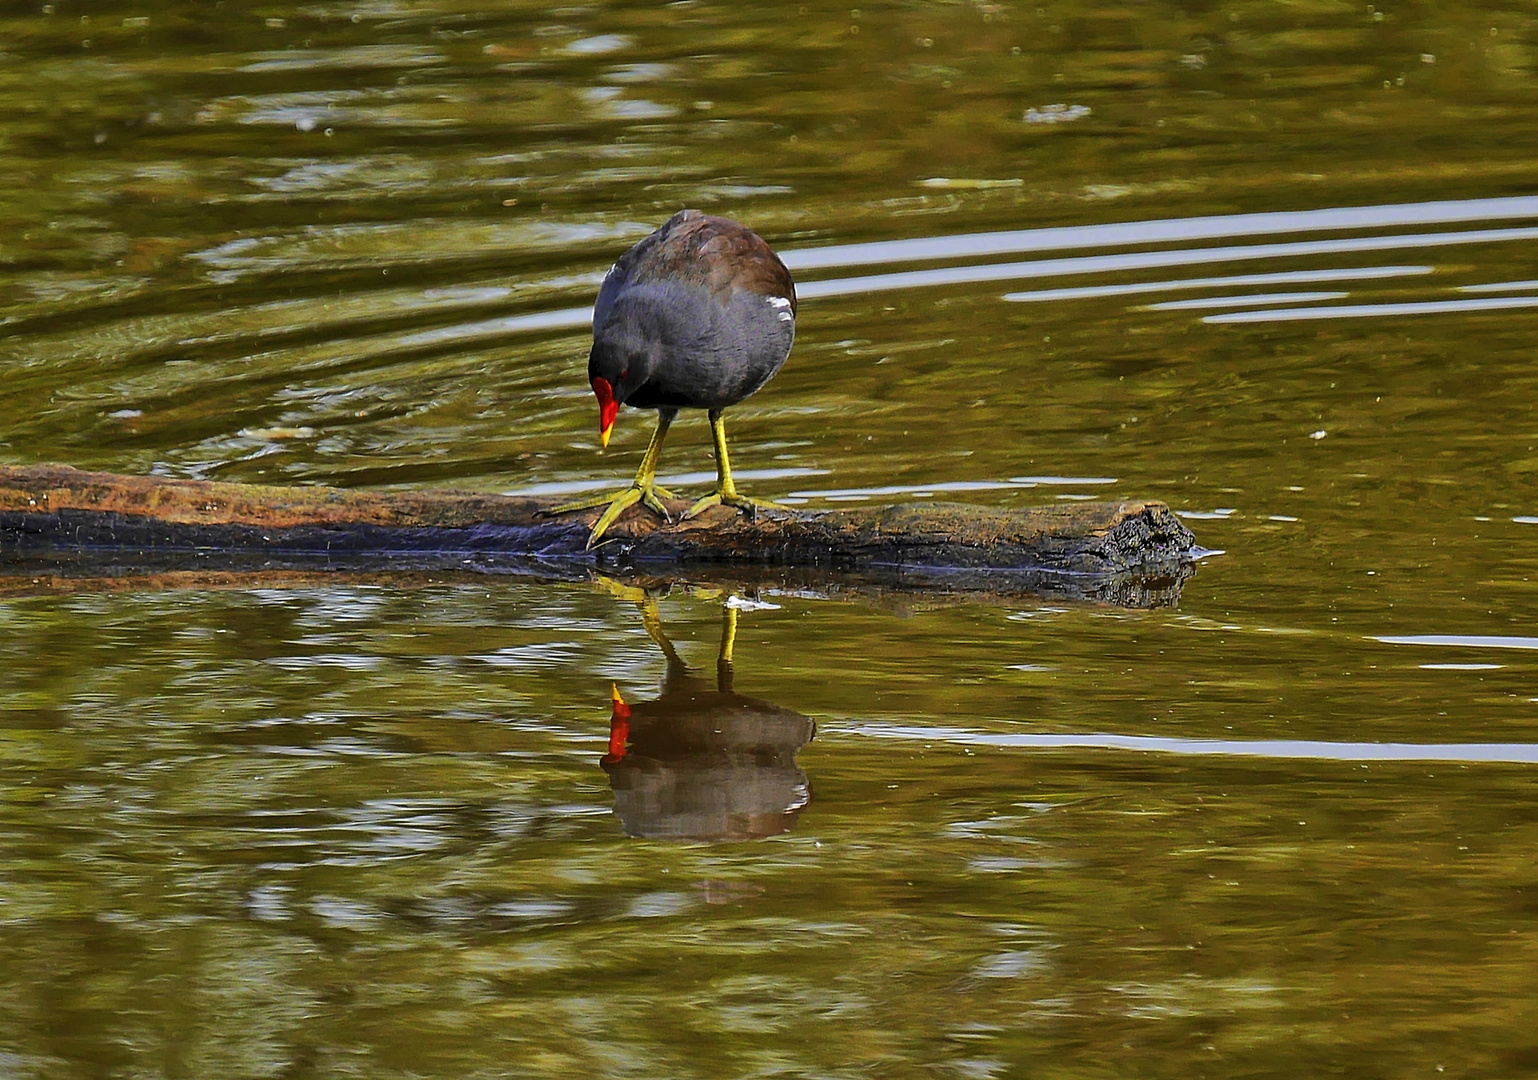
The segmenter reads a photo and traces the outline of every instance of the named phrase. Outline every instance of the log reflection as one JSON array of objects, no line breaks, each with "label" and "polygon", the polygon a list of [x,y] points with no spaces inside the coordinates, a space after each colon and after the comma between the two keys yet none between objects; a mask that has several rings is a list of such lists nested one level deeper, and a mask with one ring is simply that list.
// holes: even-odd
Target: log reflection
[{"label": "log reflection", "polygon": [[815,736],[815,722],[781,705],[734,693],[732,653],[739,611],[729,605],[724,607],[715,685],[686,665],[663,632],[654,599],[641,603],[645,628],[666,656],[667,668],[659,698],[628,703],[613,689],[609,749],[601,761],[615,794],[615,809],[628,835],[646,838],[701,840],[759,839],[788,831],[812,798],[808,778],[795,762],[796,753]]}]

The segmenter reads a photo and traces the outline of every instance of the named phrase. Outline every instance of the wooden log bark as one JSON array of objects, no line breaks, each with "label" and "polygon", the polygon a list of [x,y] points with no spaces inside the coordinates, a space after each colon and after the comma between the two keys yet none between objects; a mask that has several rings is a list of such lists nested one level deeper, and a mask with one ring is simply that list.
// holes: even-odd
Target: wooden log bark
[{"label": "wooden log bark", "polygon": [[[646,576],[728,569],[739,579],[786,578],[900,583],[915,589],[1015,588],[1100,594],[1120,588],[1178,588],[1202,551],[1185,525],[1162,503],[1147,501],[1061,502],[1013,511],[923,502],[898,506],[855,506],[825,511],[771,510],[752,517],[718,506],[691,521],[666,523],[638,506],[625,513],[592,552],[583,547],[597,511],[549,516],[554,500],[459,492],[345,490],[323,487],[280,487],[87,472],[64,466],[0,466],[0,572],[25,573],[28,565],[66,561],[77,570],[93,562],[170,569],[194,559],[205,568],[219,558],[267,568],[284,565],[313,569],[318,559],[336,569],[504,568],[551,577],[582,577],[595,571]],[[676,517],[688,504],[681,500],[671,507]]]}]

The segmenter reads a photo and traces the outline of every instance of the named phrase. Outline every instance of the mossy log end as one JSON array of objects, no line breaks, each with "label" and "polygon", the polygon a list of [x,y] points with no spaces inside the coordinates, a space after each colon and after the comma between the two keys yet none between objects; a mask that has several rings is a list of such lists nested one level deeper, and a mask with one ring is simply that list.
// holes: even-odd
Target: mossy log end
[{"label": "mossy log end", "polygon": [[[625,513],[592,552],[583,546],[598,510],[549,516],[555,501],[489,494],[416,491],[385,492],[255,485],[96,473],[49,465],[0,467],[0,563],[66,552],[77,565],[87,552],[98,552],[121,564],[128,553],[161,558],[176,552],[327,560],[340,568],[391,557],[495,564],[527,563],[650,573],[728,565],[740,568],[790,568],[832,575],[869,573],[946,574],[1184,577],[1201,553],[1192,534],[1164,503],[1144,501],[1062,502],[1014,511],[931,503],[881,507],[862,506],[823,511],[769,510],[752,517],[718,506],[687,522],[666,523],[639,506]],[[688,502],[680,500],[671,509],[680,514]]]}]

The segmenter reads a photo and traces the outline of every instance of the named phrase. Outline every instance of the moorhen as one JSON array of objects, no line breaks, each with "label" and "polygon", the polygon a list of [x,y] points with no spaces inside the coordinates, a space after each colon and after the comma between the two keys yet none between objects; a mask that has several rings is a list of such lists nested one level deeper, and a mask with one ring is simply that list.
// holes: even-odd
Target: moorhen
[{"label": "moorhen", "polygon": [[756,392],[781,368],[793,344],[796,297],[792,276],[767,243],[746,225],[686,208],[625,252],[603,279],[595,304],[588,374],[599,405],[601,445],[607,446],[620,404],[658,410],[658,423],[632,484],[617,495],[564,504],[550,511],[557,514],[607,504],[586,541],[590,549],[619,515],[638,501],[671,521],[661,498],[673,496],[654,482],[664,436],[680,408],[706,408],[713,435],[718,478],[714,491],[692,505],[683,517],[689,518],[718,503],[745,509],[772,505],[739,494],[732,479],[721,412]]}]

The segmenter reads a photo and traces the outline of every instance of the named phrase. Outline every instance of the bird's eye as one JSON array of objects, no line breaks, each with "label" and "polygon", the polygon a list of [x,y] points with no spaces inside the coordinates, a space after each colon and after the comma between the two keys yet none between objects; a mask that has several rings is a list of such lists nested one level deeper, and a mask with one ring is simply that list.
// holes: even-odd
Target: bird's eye
[{"label": "bird's eye", "polygon": [[628,378],[629,372],[628,366],[620,373],[619,380],[623,381]]}]

